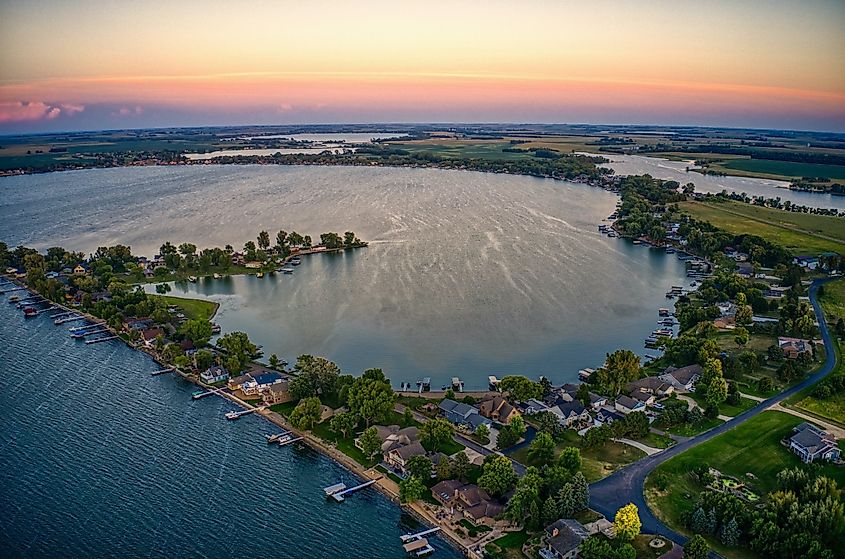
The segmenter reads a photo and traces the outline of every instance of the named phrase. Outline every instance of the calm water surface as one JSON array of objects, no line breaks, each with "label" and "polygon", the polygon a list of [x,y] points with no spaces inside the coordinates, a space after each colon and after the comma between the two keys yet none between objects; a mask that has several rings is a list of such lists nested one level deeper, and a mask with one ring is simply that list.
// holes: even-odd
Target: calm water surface
[{"label": "calm water surface", "polygon": [[200,246],[232,244],[238,246],[261,230],[293,229],[316,236],[325,230],[352,230],[371,242],[370,247],[341,255],[322,255],[306,259],[293,276],[241,277],[176,288],[175,294],[205,295],[223,304],[218,320],[225,331],[246,330],[265,350],[291,361],[301,353],[324,355],[354,374],[368,367],[382,367],[396,384],[430,375],[438,386],[458,375],[472,388],[485,387],[488,374],[544,374],[557,381],[574,380],[580,367],[600,365],[606,352],[625,346],[643,353],[643,339],[656,327],[657,307],[666,306],[665,291],[685,282],[684,267],[673,255],[599,235],[597,226],[614,208],[617,196],[588,186],[528,177],[423,169],[239,166],[111,169],[0,179],[4,193],[0,237],[11,244],[59,245],[89,251],[99,244],[127,243],[140,254],[153,254],[164,240],[193,242]]},{"label": "calm water surface", "polygon": [[[269,446],[263,435],[275,430],[264,420],[250,415],[232,423],[222,415],[235,407],[223,398],[191,399],[192,386],[170,376],[152,377],[148,374],[158,368],[149,358],[116,341],[88,346],[70,339],[66,326],[56,326],[46,317],[27,319],[4,298],[0,302],[0,403],[4,416],[0,429],[0,557],[54,558],[59,557],[163,557],[396,558],[405,557],[398,537],[419,525],[373,489],[362,490],[341,504],[327,501],[321,489],[339,481],[352,482],[356,479],[347,470],[307,448]],[[460,554],[435,537],[436,558],[456,559]]]}]

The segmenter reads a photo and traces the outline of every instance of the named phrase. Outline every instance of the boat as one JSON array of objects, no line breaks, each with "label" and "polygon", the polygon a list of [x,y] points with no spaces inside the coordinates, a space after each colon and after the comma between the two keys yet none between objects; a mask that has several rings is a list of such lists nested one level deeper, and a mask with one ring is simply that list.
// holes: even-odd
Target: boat
[{"label": "boat", "polygon": [[212,334],[219,334],[221,331],[221,327],[220,325],[216,323],[212,323],[211,328]]},{"label": "boat", "polygon": [[196,390],[191,393],[192,399],[199,399],[205,395],[207,391],[203,390]]},{"label": "boat", "polygon": [[631,242],[635,245],[639,245],[642,244],[642,241],[638,239],[635,239]]},{"label": "boat", "polygon": [[667,247],[664,251],[668,254],[672,254],[676,252],[676,250],[672,247]]},{"label": "boat", "polygon": [[660,308],[658,311],[659,316],[664,317],[668,317],[670,314],[670,310],[667,308]]},{"label": "boat", "polygon": [[430,391],[431,387],[431,379],[430,377],[426,377],[417,381],[416,384],[419,387],[424,391]]},{"label": "boat", "polygon": [[285,267],[281,269],[281,270],[283,274],[293,274],[294,270],[293,268],[289,267]]},{"label": "boat", "polygon": [[217,273],[214,273],[213,276],[214,279],[220,279],[222,278],[221,274]]},{"label": "boat", "polygon": [[291,265],[295,266],[299,266],[301,263],[301,259],[299,258],[293,258],[290,262]]},{"label": "boat", "polygon": [[256,275],[257,279],[258,277],[259,279],[264,277],[264,273],[262,272],[258,272]]},{"label": "boat", "polygon": [[31,307],[27,307],[23,309],[24,315],[24,316],[28,318],[37,316],[38,312],[35,308]]},{"label": "boat", "polygon": [[198,279],[196,276],[189,276],[188,279],[189,282],[193,283],[197,283]]},{"label": "boat", "polygon": [[228,420],[235,420],[239,418],[240,416],[239,412],[231,411],[225,414],[225,418]]},{"label": "boat", "polygon": [[491,390],[496,391],[498,390],[499,380],[495,375],[489,375],[488,378],[488,384]]},{"label": "boat", "polygon": [[266,437],[268,444],[276,443],[277,442],[283,437],[288,435],[287,431],[280,433],[269,435],[266,436]]},{"label": "boat", "polygon": [[618,234],[614,231],[612,231],[608,233],[608,237],[609,237],[613,238],[618,237]]},{"label": "boat", "polygon": [[13,295],[8,299],[8,303],[15,303],[19,301],[20,299],[21,298],[17,295]]}]

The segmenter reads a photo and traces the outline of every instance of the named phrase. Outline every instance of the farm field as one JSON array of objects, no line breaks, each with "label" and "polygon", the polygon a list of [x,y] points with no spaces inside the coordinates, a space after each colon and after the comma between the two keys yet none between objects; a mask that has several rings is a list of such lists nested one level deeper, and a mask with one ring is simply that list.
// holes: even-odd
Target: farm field
[{"label": "farm field", "polygon": [[772,160],[737,158],[718,163],[710,168],[722,168],[735,171],[743,171],[761,176],[776,178],[824,177],[835,180],[845,180],[845,166]]}]

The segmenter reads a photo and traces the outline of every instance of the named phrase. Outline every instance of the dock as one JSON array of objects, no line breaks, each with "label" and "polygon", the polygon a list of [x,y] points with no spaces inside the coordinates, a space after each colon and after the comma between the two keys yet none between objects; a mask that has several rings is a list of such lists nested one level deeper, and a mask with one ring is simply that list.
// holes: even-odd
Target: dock
[{"label": "dock", "polygon": [[197,400],[220,392],[226,388],[224,387],[219,388],[207,391],[203,391],[199,390],[192,392],[192,399]]},{"label": "dock", "polygon": [[60,325],[69,322],[81,320],[83,320],[87,317],[80,315],[76,315],[78,316],[73,316],[65,318],[58,319],[53,322],[57,325]]},{"label": "dock", "polygon": [[324,492],[325,492],[327,496],[331,496],[336,493],[344,490],[347,488],[345,484],[341,482],[324,488]]},{"label": "dock", "polygon": [[434,549],[425,537],[402,544],[406,553],[418,556],[423,556],[433,552]]},{"label": "dock", "polygon": [[106,337],[93,339],[91,340],[87,340],[84,342],[88,345],[113,340],[118,338],[120,336],[114,335]]},{"label": "dock", "polygon": [[353,487],[337,491],[328,495],[333,498],[338,502],[342,502],[345,500],[344,496],[352,493],[370,486],[383,478],[380,475],[380,477],[373,479]]},{"label": "dock", "polygon": [[415,540],[434,533],[440,531],[441,527],[435,527],[430,529],[419,532],[418,533],[401,535],[400,538],[403,543]]},{"label": "dock", "polygon": [[291,437],[290,435],[286,435],[277,440],[279,445],[280,446],[285,446],[301,440],[305,437],[301,436],[297,437]]},{"label": "dock", "polygon": [[275,434],[270,434],[266,435],[266,437],[268,444],[271,444],[276,442],[281,438],[289,434],[289,432],[285,431],[284,432]]},{"label": "dock", "polygon": [[150,376],[156,376],[168,373],[175,371],[175,368],[165,368],[167,369],[156,370],[158,371],[153,371]]},{"label": "dock", "polygon": [[106,327],[101,327],[101,329],[95,330],[82,331],[78,331],[72,334],[71,333],[71,337],[78,339],[84,338],[90,335],[98,334],[107,332],[110,330]]},{"label": "dock", "polygon": [[[105,323],[99,322],[95,322],[90,324],[82,326],[72,327],[67,330],[72,333],[80,332],[84,331],[88,329],[95,328],[103,325]],[[77,320],[81,318],[86,318],[83,316],[80,316],[73,319]]]},{"label": "dock", "polygon": [[227,420],[236,420],[243,416],[265,409],[265,406],[257,407],[239,411],[231,411],[226,413],[225,416]]}]

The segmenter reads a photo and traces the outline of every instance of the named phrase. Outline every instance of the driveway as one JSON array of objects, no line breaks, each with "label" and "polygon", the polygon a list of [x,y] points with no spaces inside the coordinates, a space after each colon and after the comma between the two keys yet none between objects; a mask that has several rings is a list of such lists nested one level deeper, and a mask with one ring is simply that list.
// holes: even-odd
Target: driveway
[{"label": "driveway", "polygon": [[[638,507],[643,533],[658,534],[668,538],[681,545],[686,541],[686,537],[668,527],[655,516],[646,504],[644,496],[644,482],[649,473],[659,465],[694,446],[711,439],[739,425],[792,395],[819,381],[832,372],[836,364],[836,355],[834,351],[826,351],[826,360],[819,370],[800,383],[740,414],[733,419],[693,438],[675,445],[660,453],[652,455],[619,470],[606,478],[590,485],[590,494],[591,508],[612,519],[618,509],[632,502]],[[810,289],[810,299],[819,320],[819,326],[826,348],[833,348],[833,340],[825,320],[817,298],[818,286],[830,280],[815,280]]]}]

